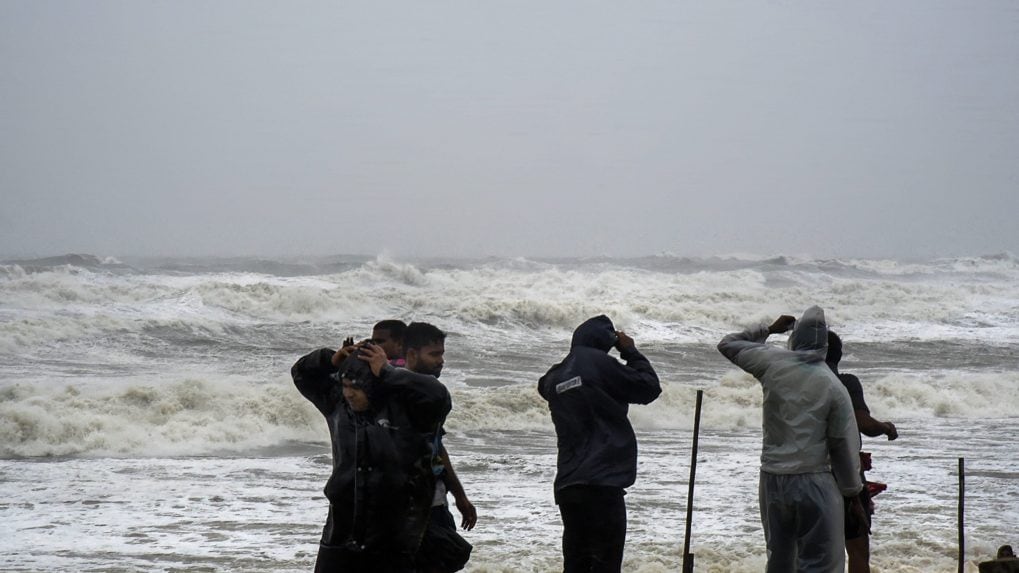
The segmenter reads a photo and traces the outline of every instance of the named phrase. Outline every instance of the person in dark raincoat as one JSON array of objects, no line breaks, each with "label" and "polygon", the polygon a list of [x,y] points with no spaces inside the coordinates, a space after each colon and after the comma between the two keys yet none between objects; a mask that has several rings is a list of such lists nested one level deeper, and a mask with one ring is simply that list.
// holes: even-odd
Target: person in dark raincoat
[{"label": "person in dark raincoat", "polygon": [[[569,353],[564,360],[550,369],[538,382],[539,393],[548,403],[558,439],[557,473],[554,485],[555,498],[563,520],[563,551],[565,572],[620,571],[626,532],[625,488],[634,483],[636,477],[637,441],[628,417],[629,404],[649,404],[661,394],[660,382],[650,362],[636,349],[632,338],[621,331],[616,331],[610,319],[602,315],[586,320],[574,332]],[[614,347],[618,350],[624,365],[607,353]]]},{"label": "person in dark raincoat", "polygon": [[315,572],[409,573],[414,571],[414,559],[426,527],[435,485],[430,463],[431,449],[424,436],[436,433],[451,408],[450,396],[445,387],[432,376],[420,375],[388,364],[385,353],[379,346],[368,344],[344,360],[338,369],[332,362],[335,351],[322,348],[303,357],[291,368],[296,387],[326,418],[332,441],[333,470],[324,491],[329,501],[329,512],[321,539]]}]

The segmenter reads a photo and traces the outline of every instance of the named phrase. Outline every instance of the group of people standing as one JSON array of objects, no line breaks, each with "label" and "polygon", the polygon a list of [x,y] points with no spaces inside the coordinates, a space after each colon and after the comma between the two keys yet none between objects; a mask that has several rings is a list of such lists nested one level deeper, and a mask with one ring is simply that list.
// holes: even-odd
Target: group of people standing
[{"label": "group of people standing", "polygon": [[[447,504],[447,492],[453,495],[464,529],[473,529],[478,517],[460,482],[442,440],[443,423],[452,406],[448,390],[438,381],[443,365],[445,333],[428,323],[387,320],[375,325],[371,338],[356,343],[349,337],[339,350],[323,348],[301,358],[291,369],[296,388],[326,417],[332,441],[333,470],[324,490],[330,506],[316,561],[316,572],[451,572],[464,568],[473,548],[460,536]],[[799,320],[783,315],[769,326],[757,326],[727,336],[717,345],[721,354],[760,381],[763,389],[763,435],[759,496],[770,573],[843,571],[847,548],[851,573],[869,571],[870,502],[864,476],[870,457],[860,451],[860,432],[897,438],[895,425],[870,418],[858,378],[837,372],[842,340],[828,330],[822,309],[811,306]],[[637,350],[633,339],[602,315],[587,320],[574,331],[569,354],[539,379],[538,392],[547,401],[557,436],[558,456],[554,495],[563,523],[562,547],[565,572],[620,572],[626,533],[625,489],[636,481],[637,441],[628,417],[629,404],[651,404],[662,392],[660,380],[647,358]],[[788,349],[766,344],[768,335],[790,331]],[[616,348],[621,362],[608,353]]]},{"label": "group of people standing", "polygon": [[371,338],[356,343],[349,337],[338,350],[322,348],[300,358],[290,371],[297,388],[325,416],[331,437],[333,469],[324,491],[330,505],[316,560],[315,572],[373,572],[386,573],[459,571],[467,561],[472,548],[458,533],[447,503],[447,492],[454,496],[464,530],[475,527],[477,512],[465,493],[442,441],[444,421],[452,406],[448,390],[438,380],[444,364],[445,333],[431,324],[386,320],[375,325]]}]

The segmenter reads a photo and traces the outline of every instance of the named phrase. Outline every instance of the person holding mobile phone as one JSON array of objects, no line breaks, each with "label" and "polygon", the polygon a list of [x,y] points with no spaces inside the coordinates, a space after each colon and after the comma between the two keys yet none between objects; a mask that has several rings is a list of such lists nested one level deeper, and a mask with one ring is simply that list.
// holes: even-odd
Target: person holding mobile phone
[{"label": "person holding mobile phone", "polygon": [[[860,466],[860,440],[850,398],[845,388],[825,362],[828,339],[824,311],[815,305],[806,310],[800,320],[788,315],[779,316],[769,327],[762,324],[725,336],[716,346],[722,355],[761,382],[763,394],[762,417],[763,439],[758,490],[762,524],[767,547],[767,573],[831,573],[843,571],[845,560],[844,509],[865,517],[858,495],[863,487]],[[792,330],[786,348],[767,344],[767,336]]]}]

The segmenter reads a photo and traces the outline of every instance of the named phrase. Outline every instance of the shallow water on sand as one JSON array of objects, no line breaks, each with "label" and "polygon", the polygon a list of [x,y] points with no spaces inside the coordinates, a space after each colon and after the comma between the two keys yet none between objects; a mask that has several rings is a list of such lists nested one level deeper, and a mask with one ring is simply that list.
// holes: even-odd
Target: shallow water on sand
[{"label": "shallow water on sand", "polygon": [[[0,557],[9,571],[172,571],[310,571],[327,505],[320,491],[329,472],[329,455],[323,444],[293,444],[291,454],[251,457],[6,460],[0,462]],[[973,563],[991,556],[998,544],[1010,541],[1019,528],[1019,515],[1009,508],[1019,492],[1019,473],[1010,457],[1011,439],[1019,430],[1019,423],[1011,419],[984,424],[979,439],[971,435],[969,421],[944,419],[937,423],[906,420],[900,427],[903,442],[868,442],[876,463],[870,479],[889,483],[889,490],[878,496],[873,541],[875,571],[954,571],[957,552],[957,457],[965,455],[972,460],[967,468],[967,546]],[[480,516],[478,527],[464,536],[476,546],[468,571],[553,571],[559,568],[560,521],[551,494],[555,457],[554,437],[544,432],[528,431],[450,432],[447,445]],[[699,571],[760,571],[764,562],[763,539],[756,512],[758,432],[705,430],[700,438],[691,545]],[[625,565],[626,571],[674,571],[680,567],[690,460],[691,431],[642,432],[639,477],[627,496],[629,526]]]}]

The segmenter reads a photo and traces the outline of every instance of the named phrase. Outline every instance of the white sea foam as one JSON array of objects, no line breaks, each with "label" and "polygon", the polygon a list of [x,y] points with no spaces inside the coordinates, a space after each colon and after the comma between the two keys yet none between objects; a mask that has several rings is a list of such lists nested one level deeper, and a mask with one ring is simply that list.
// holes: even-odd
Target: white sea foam
[{"label": "white sea foam", "polygon": [[[393,317],[434,322],[450,332],[448,382],[460,406],[449,421],[451,428],[547,429],[547,415],[532,386],[542,371],[566,353],[571,329],[587,317],[605,312],[630,333],[659,363],[667,383],[662,400],[648,408],[634,408],[634,423],[646,429],[688,426],[694,385],[707,390],[705,423],[725,427],[758,426],[759,389],[710,350],[723,333],[816,303],[826,307],[831,322],[851,344],[929,344],[915,355],[884,365],[867,380],[870,403],[897,416],[1007,416],[1016,409],[1010,345],[1019,343],[1019,265],[1013,255],[998,256],[905,263],[894,261],[820,261],[792,257],[754,258],[531,261],[526,259],[409,263],[383,258],[358,262],[322,263],[327,273],[282,276],[247,270],[244,261],[230,261],[230,272],[216,272],[214,261],[189,274],[176,266],[130,267],[112,262],[117,272],[110,272],[101,257],[63,258],[25,273],[19,265],[5,265],[0,276],[0,384],[21,384],[34,399],[12,405],[9,390],[4,402],[7,428],[37,428],[5,442],[13,455],[139,451],[131,436],[149,432],[170,451],[183,452],[256,445],[265,438],[235,438],[226,427],[216,429],[220,411],[241,429],[268,423],[255,416],[239,417],[242,398],[270,403],[270,391],[293,397],[285,381],[274,385],[250,384],[251,378],[264,382],[266,363],[283,377],[288,363],[316,346],[333,344],[345,335],[365,336],[376,319]],[[184,407],[170,423],[194,423],[209,430],[193,444],[140,414],[112,407],[124,400],[116,392],[138,392],[151,385],[157,402],[186,389],[188,384],[204,388],[210,410]],[[103,395],[88,385],[78,384],[76,402],[39,380],[43,372],[60,379],[80,375],[121,380],[122,387]],[[66,443],[45,438],[46,429],[77,423]],[[1002,349],[989,354],[983,372],[966,360],[995,345]],[[273,428],[290,440],[314,436],[304,425],[300,431]],[[152,360],[170,375],[169,381],[150,381]],[[278,268],[260,261],[250,261],[252,268]],[[937,368],[913,369],[939,359]]]},{"label": "white sea foam", "polygon": [[[253,273],[208,273],[184,276],[155,273],[113,274],[91,268],[61,267],[30,274],[9,273],[0,280],[0,316],[8,327],[0,335],[0,350],[44,340],[48,330],[54,340],[70,336],[87,336],[92,332],[129,331],[152,327],[154,321],[186,320],[199,325],[266,323],[369,323],[381,315],[428,319],[465,334],[484,324],[523,334],[536,328],[569,330],[585,318],[603,312],[625,327],[642,326],[645,341],[705,342],[734,327],[782,313],[797,313],[814,302],[827,308],[831,322],[860,341],[906,339],[1019,341],[1019,267],[1012,258],[991,258],[970,265],[960,260],[912,266],[907,274],[893,261],[890,270],[877,263],[833,266],[820,263],[742,263],[735,267],[708,262],[649,269],[625,264],[527,263],[515,260],[456,266],[432,266],[376,260],[330,275],[283,277]],[[86,323],[72,331],[68,318]],[[99,315],[112,321],[98,326]],[[47,319],[58,323],[50,330]]]},{"label": "white sea foam", "polygon": [[[189,377],[141,381],[131,378],[108,381],[50,381],[45,384],[16,383],[0,387],[0,458],[54,456],[170,456],[249,453],[262,448],[283,448],[294,442],[324,442],[327,438],[320,414],[301,397],[288,378],[282,375],[265,382],[253,382],[249,377]],[[1019,408],[1019,372],[951,372],[933,373],[898,373],[866,378],[867,402],[876,417],[901,421],[943,417],[977,419],[1012,417]],[[632,406],[630,416],[637,430],[690,429],[693,425],[697,388],[705,390],[701,426],[721,430],[738,430],[760,427],[761,389],[756,379],[731,369],[719,379],[693,383],[664,382],[662,396],[649,406]],[[552,430],[547,407],[531,382],[488,387],[469,387],[449,381],[455,406],[445,425],[452,431],[503,430]]]},{"label": "white sea foam", "polygon": [[[0,457],[83,456],[166,456],[250,453],[261,448],[284,448],[293,443],[325,443],[328,439],[321,416],[296,390],[287,378],[259,383],[243,378],[187,378],[176,380],[157,380],[147,383],[121,381],[106,383],[52,381],[46,385],[15,384],[0,388]],[[957,372],[931,375],[897,373],[867,381],[867,400],[875,414],[907,425],[938,417],[978,419],[1011,417],[1019,408],[1019,373],[977,373]],[[453,432],[497,431],[553,431],[547,407],[531,383],[488,388],[453,387],[454,408],[446,427]],[[760,428],[761,390],[755,379],[733,370],[717,381],[704,381],[702,427],[722,431],[739,431]],[[697,385],[666,383],[661,397],[651,405],[631,407],[630,416],[637,431],[688,430],[693,426]]]},{"label": "white sea foam", "polygon": [[52,384],[48,386],[17,384],[0,389],[0,458],[79,455],[94,456],[170,456],[241,452],[302,441],[322,442],[324,427],[319,413],[289,384],[254,384],[250,381],[185,379],[148,384]]},{"label": "white sea foam", "polygon": [[872,412],[900,427],[898,441],[865,440],[877,463],[871,477],[890,484],[879,503],[873,562],[884,571],[912,572],[953,569],[955,458],[968,456],[971,556],[988,556],[1018,525],[1007,503],[1019,493],[1010,451],[1019,399],[1014,347],[1019,343],[1019,265],[1012,254],[933,261],[813,260],[803,256],[555,260],[405,261],[340,257],[314,261],[216,260],[137,263],[81,255],[0,265],[0,460],[1,517],[15,535],[0,537],[0,558],[24,570],[156,568],[308,571],[326,506],[320,491],[329,471],[328,434],[320,414],[295,390],[286,370],[299,355],[348,335],[365,336],[376,319],[394,317],[432,321],[449,332],[445,381],[456,405],[447,422],[447,444],[483,521],[467,535],[476,546],[471,571],[555,570],[559,565],[559,522],[549,487],[555,471],[555,438],[549,414],[535,387],[538,376],[567,352],[571,329],[588,316],[605,312],[634,335],[664,378],[663,395],[650,406],[632,406],[629,413],[640,439],[639,480],[627,495],[631,518],[625,569],[645,572],[675,570],[696,389],[704,390],[693,550],[703,571],[760,571],[765,560],[755,501],[761,393],[758,383],[726,362],[712,347],[723,333],[818,302],[848,343],[844,367],[862,378]]},{"label": "white sea foam", "polygon": [[[1019,395],[1013,390],[1019,386],[1019,372],[953,372],[919,374],[897,373],[870,379],[865,376],[867,402],[876,416],[889,419],[923,419],[937,417],[982,419],[1012,417],[1019,409]],[[702,426],[721,429],[760,428],[762,395],[759,383],[748,375],[733,369],[716,381],[705,381],[700,385],[665,383],[660,398],[648,406],[635,405],[630,408],[630,418],[638,430],[687,429],[692,428],[698,387],[703,390]],[[546,404],[537,394],[534,384],[455,391],[456,409],[447,423],[450,427],[463,430],[495,429],[518,430],[551,428]]]}]

